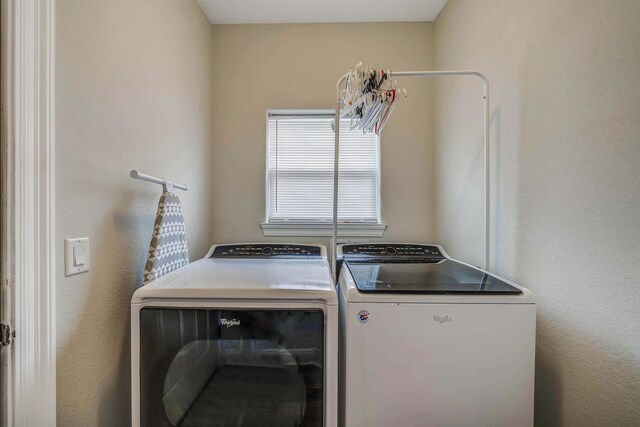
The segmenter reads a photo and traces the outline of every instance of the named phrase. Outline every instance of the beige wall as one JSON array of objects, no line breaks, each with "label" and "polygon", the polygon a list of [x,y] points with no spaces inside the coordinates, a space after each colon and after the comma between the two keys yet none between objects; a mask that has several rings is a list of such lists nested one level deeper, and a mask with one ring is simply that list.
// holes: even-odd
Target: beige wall
[{"label": "beige wall", "polygon": [[[164,175],[189,184],[191,191],[179,193],[185,207],[191,258],[203,256],[209,244],[211,156],[212,29],[196,1],[154,0],[118,1],[56,0],[56,77],[57,261],[58,426],[124,426],[130,423],[130,360],[129,305],[131,294],[140,282],[161,186],[129,179],[129,170],[135,168],[151,174]],[[88,236],[91,240],[91,272],[64,278],[63,238]]]},{"label": "beige wall", "polygon": [[[636,0],[589,1],[449,0],[436,22],[436,62],[439,69],[476,68],[486,73],[492,84],[493,175],[493,270],[532,289],[538,299],[538,318],[536,400],[536,425],[596,426],[613,425],[640,425],[640,198],[640,24],[640,3]],[[449,79],[437,85],[436,138],[436,236],[453,255],[478,263],[482,260],[482,203],[481,102],[471,95],[481,88],[472,81],[462,84]]]},{"label": "beige wall", "polygon": [[[265,238],[259,225],[265,216],[265,115],[267,109],[335,109],[335,86],[337,79],[358,61],[391,69],[428,69],[433,67],[433,24],[429,23],[385,24],[245,25],[214,25],[214,63],[215,87],[214,110],[213,200],[212,242],[294,240],[290,238]],[[400,102],[382,137],[382,186],[383,218],[389,225],[384,237],[388,240],[429,240],[431,236],[432,137],[433,133],[432,82],[411,80],[400,84],[409,90],[409,97]],[[300,240],[319,241],[318,237]]]}]

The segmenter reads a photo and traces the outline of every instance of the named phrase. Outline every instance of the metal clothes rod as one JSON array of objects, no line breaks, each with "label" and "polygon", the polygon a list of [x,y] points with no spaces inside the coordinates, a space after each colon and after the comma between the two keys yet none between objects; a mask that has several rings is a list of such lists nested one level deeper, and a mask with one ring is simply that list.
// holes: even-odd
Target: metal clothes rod
[{"label": "metal clothes rod", "polygon": [[174,188],[180,189],[188,192],[188,186],[185,184],[180,184],[170,181],[166,179],[153,176],[142,173],[136,170],[131,170],[130,175],[132,178],[146,181],[162,185],[165,191],[171,192]]},{"label": "metal clothes rod", "polygon": [[[472,70],[449,70],[445,71],[410,71],[390,72],[391,77],[426,77],[449,76],[475,76],[481,79],[483,83],[484,123],[484,141],[485,209],[484,215],[485,229],[484,269],[488,270],[490,266],[490,116],[489,93],[489,81],[482,73]],[[338,198],[339,162],[339,140],[341,109],[340,89],[347,77],[347,73],[338,80],[336,87],[335,137],[334,158],[333,207],[332,260],[333,272],[336,276],[337,235]]]}]

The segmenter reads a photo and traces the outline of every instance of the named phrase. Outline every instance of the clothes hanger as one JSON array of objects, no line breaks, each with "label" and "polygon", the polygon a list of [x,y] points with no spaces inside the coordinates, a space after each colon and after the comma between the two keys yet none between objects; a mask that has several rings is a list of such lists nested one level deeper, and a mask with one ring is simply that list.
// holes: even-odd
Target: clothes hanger
[{"label": "clothes hanger", "polygon": [[[383,69],[375,69],[368,65],[364,66],[360,61],[347,74],[345,87],[341,90],[340,95],[344,106],[348,111],[345,116],[350,116],[350,130],[358,129],[365,133],[373,132],[377,134],[381,132],[394,109],[400,97],[400,91],[397,87],[397,82],[390,78],[391,71]],[[406,98],[406,90],[402,90]]]}]

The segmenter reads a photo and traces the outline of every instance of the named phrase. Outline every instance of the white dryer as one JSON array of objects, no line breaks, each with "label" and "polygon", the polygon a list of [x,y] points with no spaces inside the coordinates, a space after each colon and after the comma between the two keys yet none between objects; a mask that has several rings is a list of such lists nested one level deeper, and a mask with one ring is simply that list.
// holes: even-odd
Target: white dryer
[{"label": "white dryer", "polygon": [[337,425],[337,376],[338,302],[324,246],[275,244],[233,244],[213,246],[205,258],[160,278],[135,291],[131,304],[132,328],[132,426],[332,426]]},{"label": "white dryer", "polygon": [[517,427],[533,425],[535,330],[535,308],[533,296],[527,289],[470,265],[451,259],[440,246],[415,244],[383,244],[342,245],[337,253],[343,260],[339,283],[340,317],[340,351],[341,425],[351,427],[414,427],[437,426],[468,427]]}]

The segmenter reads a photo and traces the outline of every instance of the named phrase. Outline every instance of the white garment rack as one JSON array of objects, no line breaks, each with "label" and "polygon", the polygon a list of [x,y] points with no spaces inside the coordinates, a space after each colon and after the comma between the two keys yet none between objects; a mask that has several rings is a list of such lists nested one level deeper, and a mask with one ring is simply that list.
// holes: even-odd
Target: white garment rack
[{"label": "white garment rack", "polygon": [[[484,146],[485,204],[484,220],[485,224],[484,270],[489,270],[490,250],[490,136],[489,84],[488,80],[484,75],[477,71],[461,70],[453,70],[451,71],[412,71],[390,72],[390,77],[427,77],[450,76],[476,76],[482,80],[484,88],[483,94],[484,112]],[[337,273],[336,266],[338,223],[338,209],[339,149],[340,117],[349,111],[340,112],[342,103],[340,97],[341,87],[348,77],[347,73],[338,80],[336,87],[335,137],[334,159],[333,200],[333,223],[332,246],[332,264],[334,276]]]},{"label": "white garment rack", "polygon": [[146,181],[162,185],[165,192],[171,192],[175,188],[183,190],[188,192],[188,186],[185,184],[179,184],[172,181],[166,179],[153,176],[142,173],[136,170],[131,170],[130,175],[132,178]]}]

